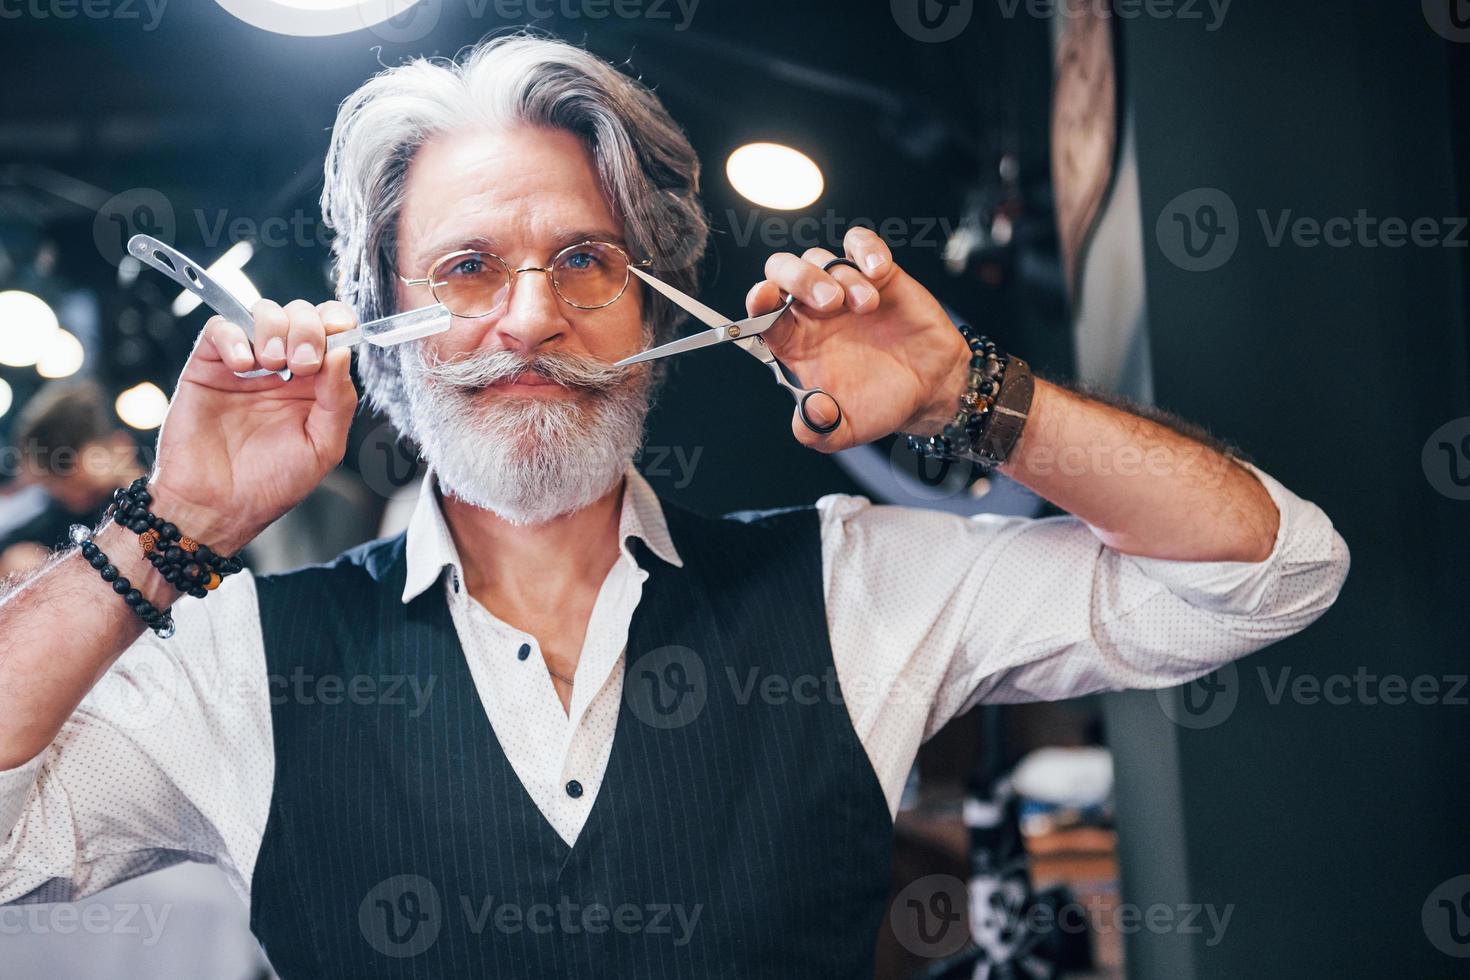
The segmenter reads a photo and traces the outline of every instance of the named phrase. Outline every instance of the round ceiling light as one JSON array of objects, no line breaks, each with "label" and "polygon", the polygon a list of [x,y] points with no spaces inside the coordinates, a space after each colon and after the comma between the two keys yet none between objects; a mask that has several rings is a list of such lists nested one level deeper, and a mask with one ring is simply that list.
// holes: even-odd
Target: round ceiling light
[{"label": "round ceiling light", "polygon": [[0,364],[16,367],[33,365],[47,348],[59,328],[56,314],[44,300],[30,293],[17,290],[0,291]]},{"label": "round ceiling light", "polygon": [[136,429],[145,431],[158,427],[164,419],[168,406],[168,399],[165,393],[156,385],[151,382],[143,382],[121,392],[116,398],[115,409],[119,418],[128,425]]},{"label": "round ceiling light", "polygon": [[[342,34],[375,27],[419,4],[423,0],[215,0],[219,5],[235,17],[258,28],[285,35],[316,37]],[[437,21],[438,0],[430,0],[426,13],[432,13],[432,19]],[[423,29],[420,37],[428,31]]]},{"label": "round ceiling light", "polygon": [[794,210],[806,207],[818,199],[823,192],[824,182],[821,170],[811,158],[794,148],[776,143],[760,142],[747,144],[736,149],[727,160],[726,173],[731,184],[741,195],[759,206],[781,210]]}]

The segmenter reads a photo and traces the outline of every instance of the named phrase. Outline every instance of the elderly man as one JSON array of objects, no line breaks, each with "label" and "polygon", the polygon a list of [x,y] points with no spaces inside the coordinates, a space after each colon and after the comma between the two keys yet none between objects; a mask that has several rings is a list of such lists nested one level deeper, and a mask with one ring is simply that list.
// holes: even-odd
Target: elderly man
[{"label": "elderly man", "polygon": [[[455,65],[417,61],[374,77],[342,105],[326,164],[325,216],[335,230],[340,302],[258,305],[254,340],[219,318],[209,321],[178,383],[150,478],[125,494],[116,518],[12,592],[0,607],[0,900],[71,899],[174,861],[217,861],[250,904],[252,925],[282,976],[870,976],[888,876],[891,821],[919,744],[968,706],[1180,684],[1303,628],[1330,606],[1347,571],[1347,550],[1323,513],[1261,473],[1163,425],[1035,380],[1021,362],[966,339],[874,233],[852,229],[839,268],[828,251],[773,255],[746,302],[752,314],[799,301],[767,338],[783,362],[842,405],[841,423],[824,435],[792,421],[798,439],[827,452],[899,431],[929,437],[936,452],[985,458],[1076,517],[975,521],[830,495],[811,507],[741,519],[706,519],[662,503],[632,467],[654,381],[647,365],[612,366],[670,333],[674,315],[627,270],[640,261],[687,290],[707,232],[697,204],[698,160],[652,93],[582,50],[547,39],[512,36],[480,46]],[[366,350],[360,365],[368,398],[419,444],[432,469],[406,534],[362,546],[325,565],[254,579],[226,558],[309,492],[340,459],[357,402],[345,349],[323,354],[325,338],[362,318],[425,305],[438,296],[458,315],[450,331],[399,350]],[[259,366],[293,369],[289,383],[234,375]]]}]

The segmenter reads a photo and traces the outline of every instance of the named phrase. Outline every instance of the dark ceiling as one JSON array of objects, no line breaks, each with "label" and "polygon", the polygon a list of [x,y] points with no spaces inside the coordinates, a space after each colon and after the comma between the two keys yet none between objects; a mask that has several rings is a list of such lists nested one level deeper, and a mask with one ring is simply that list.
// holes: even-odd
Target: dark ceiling
[{"label": "dark ceiling", "polygon": [[[769,253],[789,246],[752,230],[776,215],[743,203],[726,184],[722,165],[731,148],[754,138],[789,142],[815,157],[827,177],[827,191],[807,213],[822,221],[820,237],[855,220],[897,219],[915,240],[899,251],[900,261],[962,315],[975,320],[1005,316],[1014,332],[1027,328],[1014,294],[975,274],[951,275],[942,265],[945,230],[961,218],[969,194],[995,186],[1001,152],[1015,153],[1038,215],[1046,216],[1046,133],[1050,70],[1046,22],[975,6],[973,23],[951,42],[926,44],[904,33],[887,3],[819,4],[701,0],[688,19],[671,0],[644,0],[637,18],[586,16],[608,6],[592,2],[499,3],[442,0],[434,29],[413,42],[395,42],[369,30],[323,39],[270,34],[238,21],[210,0],[168,3],[155,23],[144,0],[115,0],[106,18],[22,16],[0,22],[0,288],[29,288],[54,302],[76,291],[96,301],[98,358],[90,369],[116,386],[152,376],[167,390],[205,313],[175,321],[165,311],[175,291],[150,273],[119,286],[115,262],[123,231],[153,231],[207,263],[239,237],[255,237],[257,249],[247,273],[267,297],[327,299],[325,234],[316,215],[322,158],[337,103],[374,70],[419,54],[449,55],[487,34],[526,24],[493,11],[556,10],[535,24],[622,64],[653,86],[688,132],[705,165],[706,207],[716,232],[705,277],[707,302],[734,314]],[[723,351],[683,360],[651,424],[650,442],[704,447],[699,489],[661,487],[707,508],[787,502],[851,485],[830,461],[796,447],[787,433],[789,403],[756,363]],[[19,399],[35,377],[6,370]],[[712,389],[742,400],[742,412],[710,400]],[[754,461],[780,477],[751,480]],[[121,209],[113,195],[132,191]]]}]

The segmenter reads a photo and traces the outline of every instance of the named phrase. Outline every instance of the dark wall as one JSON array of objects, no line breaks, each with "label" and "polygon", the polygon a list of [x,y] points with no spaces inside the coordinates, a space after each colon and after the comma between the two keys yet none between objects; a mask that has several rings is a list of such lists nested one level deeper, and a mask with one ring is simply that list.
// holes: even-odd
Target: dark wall
[{"label": "dark wall", "polygon": [[[1436,886],[1470,869],[1467,691],[1455,687],[1467,672],[1470,605],[1464,598],[1463,560],[1470,543],[1470,507],[1435,490],[1420,454],[1434,429],[1470,414],[1466,348],[1464,231],[1457,246],[1403,244],[1271,245],[1258,212],[1274,227],[1282,216],[1433,218],[1444,235],[1461,212],[1451,128],[1451,44],[1429,27],[1419,3],[1287,4],[1241,1],[1213,33],[1197,22],[1141,17],[1122,23],[1123,63],[1136,116],[1150,331],[1157,403],[1240,443],[1270,472],[1327,511],[1352,547],[1353,569],[1337,607],[1305,633],[1242,662],[1200,728],[1170,723],[1153,694],[1131,695],[1114,706],[1111,739],[1118,750],[1126,900],[1140,904],[1183,901],[1233,910],[1223,939],[1140,929],[1129,940],[1130,977],[1443,977],[1465,968],[1430,942],[1446,930],[1443,909],[1421,923],[1421,909]],[[1239,217],[1216,210],[1236,251],[1217,268],[1190,272],[1167,228],[1175,211],[1199,221],[1203,197],[1175,199],[1199,187],[1223,190]],[[1358,673],[1434,679],[1436,704],[1384,704],[1394,688],[1355,680],[1345,705],[1275,692],[1285,674],[1323,680]]]}]

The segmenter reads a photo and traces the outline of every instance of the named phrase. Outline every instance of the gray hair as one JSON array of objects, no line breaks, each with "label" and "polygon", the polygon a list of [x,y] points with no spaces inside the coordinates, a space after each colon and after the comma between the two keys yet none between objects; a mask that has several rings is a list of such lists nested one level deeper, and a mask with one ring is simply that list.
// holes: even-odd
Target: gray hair
[{"label": "gray hair", "polygon": [[[340,106],[325,163],[325,184],[321,201],[324,222],[335,233],[332,245],[338,296],[366,320],[396,312],[397,234],[408,166],[416,150],[436,135],[464,126],[540,125],[568,131],[582,141],[593,158],[605,196],[624,227],[628,246],[635,258],[651,258],[660,278],[689,293],[695,292],[698,265],[706,246],[709,226],[698,201],[700,163],[684,134],[651,90],[586,50],[550,37],[519,33],[485,40],[453,60],[419,58],[381,72],[352,93]],[[412,437],[399,348],[359,347],[359,372],[370,406],[385,413],[401,433]],[[649,293],[644,312],[645,332],[656,341],[668,339],[680,317],[675,306]]]}]

